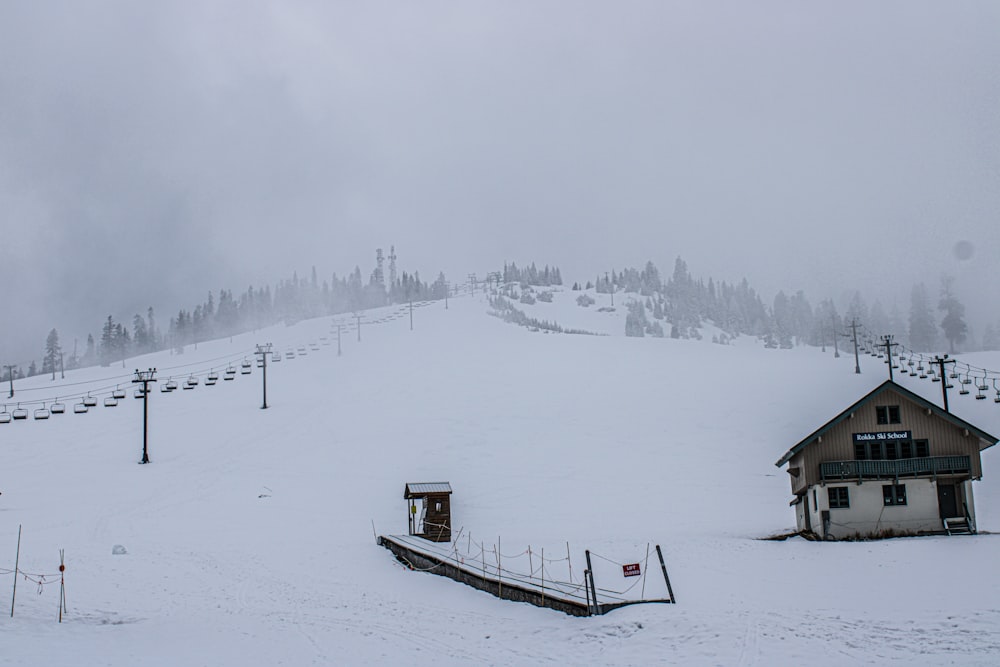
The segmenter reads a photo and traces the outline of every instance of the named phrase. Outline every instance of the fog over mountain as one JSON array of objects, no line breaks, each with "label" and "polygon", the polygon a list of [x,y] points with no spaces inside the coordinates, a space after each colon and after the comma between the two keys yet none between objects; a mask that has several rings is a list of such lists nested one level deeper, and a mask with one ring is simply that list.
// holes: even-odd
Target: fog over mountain
[{"label": "fog over mountain", "polygon": [[375,248],[395,245],[402,265],[432,280],[440,269],[453,278],[500,268],[505,260],[558,264],[569,282],[651,259],[667,272],[680,254],[696,275],[734,281],[746,276],[768,301],[777,290],[804,289],[813,301],[860,291],[906,312],[911,284],[924,280],[935,299],[942,273],[953,275],[974,327],[997,320],[992,284],[1000,247],[1000,39],[1000,5],[994,2],[850,2],[822,5],[787,2],[568,2],[163,3],[3,3],[0,7],[0,279],[4,294],[0,358],[21,361],[40,354],[47,330],[58,327],[65,343],[99,329],[102,316],[128,317],[153,305],[163,320],[221,287],[242,290],[316,268],[322,276],[372,270]]}]

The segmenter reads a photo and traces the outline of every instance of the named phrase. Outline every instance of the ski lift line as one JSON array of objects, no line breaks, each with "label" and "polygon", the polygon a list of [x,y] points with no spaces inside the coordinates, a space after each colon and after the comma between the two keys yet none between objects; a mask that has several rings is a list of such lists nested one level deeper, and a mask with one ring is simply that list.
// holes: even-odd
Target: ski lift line
[{"label": "ski lift line", "polygon": [[[19,402],[25,405],[42,405],[55,402],[59,397],[67,400],[82,399],[88,396],[102,397],[120,389],[121,383],[103,385],[87,391],[75,393],[62,393],[52,398],[35,399]],[[43,387],[21,389],[17,391],[36,391],[57,389],[63,387],[86,385],[101,381],[105,381],[132,377],[128,376],[114,376],[97,380],[68,383]],[[200,377],[210,375],[214,369],[210,369],[193,372],[188,374]],[[220,359],[227,359],[231,361],[242,360],[245,356],[239,356],[219,358],[211,361],[216,361]],[[162,370],[167,370],[191,366],[196,364],[186,364],[188,365],[169,367]],[[207,363],[203,361],[198,363]]]}]

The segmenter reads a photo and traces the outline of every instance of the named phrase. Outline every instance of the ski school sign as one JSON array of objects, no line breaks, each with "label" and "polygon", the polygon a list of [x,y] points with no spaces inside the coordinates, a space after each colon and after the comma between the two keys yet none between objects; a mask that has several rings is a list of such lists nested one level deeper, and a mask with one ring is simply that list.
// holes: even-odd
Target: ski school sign
[{"label": "ski school sign", "polygon": [[853,433],[853,442],[856,443],[891,441],[904,441],[911,440],[912,435],[911,431],[892,431],[890,432],[880,432],[858,433]]}]

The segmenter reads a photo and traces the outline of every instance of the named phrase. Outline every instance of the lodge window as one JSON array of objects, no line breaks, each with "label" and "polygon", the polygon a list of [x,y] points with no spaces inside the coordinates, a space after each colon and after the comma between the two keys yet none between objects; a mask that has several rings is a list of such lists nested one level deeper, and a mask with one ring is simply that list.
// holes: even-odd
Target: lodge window
[{"label": "lodge window", "polygon": [[867,447],[866,443],[854,443],[854,454],[855,460],[865,460],[868,458],[867,453]]},{"label": "lodge window", "polygon": [[849,508],[849,498],[848,487],[828,487],[828,494],[829,506],[831,509],[836,508]]},{"label": "lodge window", "polygon": [[900,455],[900,459],[906,459],[913,458],[913,444],[909,441],[903,441],[899,443]]},{"label": "lodge window", "polygon": [[906,489],[905,485],[883,485],[883,494],[884,506],[898,506],[907,504],[906,497]]},{"label": "lodge window", "polygon": [[913,440],[914,450],[914,458],[925,458],[929,457],[929,444],[927,439]]},{"label": "lodge window", "polygon": [[886,424],[901,424],[900,411],[899,405],[896,406],[876,406],[877,423],[881,425]]}]

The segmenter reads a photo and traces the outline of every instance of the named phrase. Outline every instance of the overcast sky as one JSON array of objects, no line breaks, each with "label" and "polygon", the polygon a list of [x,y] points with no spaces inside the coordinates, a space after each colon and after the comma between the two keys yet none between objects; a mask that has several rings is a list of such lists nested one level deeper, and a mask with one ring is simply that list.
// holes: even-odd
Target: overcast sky
[{"label": "overcast sky", "polygon": [[[316,267],[321,276],[374,266],[374,248],[395,245],[401,266],[431,279],[442,269],[453,279],[498,268],[506,261],[558,264],[569,281],[653,259],[666,274],[681,254],[694,274],[734,281],[746,276],[768,302],[777,290],[805,289],[812,301],[858,289],[897,296],[905,314],[911,283],[923,279],[936,296],[942,272],[950,273],[983,320],[996,321],[995,280],[1000,241],[1000,3],[995,2],[428,2],[0,2],[0,283],[4,294],[0,357],[41,356],[47,330],[56,325],[65,339],[98,331],[104,315],[125,319],[153,304],[161,321],[222,287],[242,290]],[[951,251],[960,239],[974,244],[973,258],[961,262]]]}]

